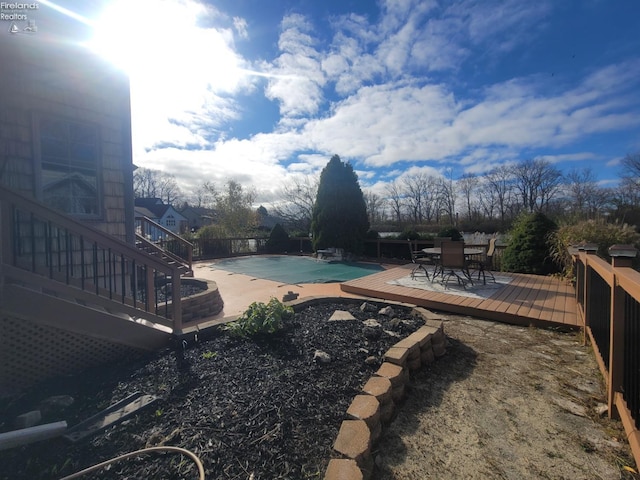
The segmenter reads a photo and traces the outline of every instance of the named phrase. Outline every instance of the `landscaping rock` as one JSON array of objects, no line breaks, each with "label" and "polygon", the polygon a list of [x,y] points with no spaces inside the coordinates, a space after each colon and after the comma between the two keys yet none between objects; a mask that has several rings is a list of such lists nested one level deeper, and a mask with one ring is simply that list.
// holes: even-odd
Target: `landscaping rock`
[{"label": "landscaping rock", "polygon": [[329,319],[329,321],[347,321],[356,320],[356,319],[350,312],[342,310],[336,310]]},{"label": "landscaping rock", "polygon": [[376,306],[376,305],[366,302],[365,302],[360,306],[360,310],[363,312],[377,312],[378,310],[378,308]]},{"label": "landscaping rock", "polygon": [[314,362],[323,363],[330,363],[332,359],[330,355],[325,352],[320,350],[315,350],[313,358]]}]

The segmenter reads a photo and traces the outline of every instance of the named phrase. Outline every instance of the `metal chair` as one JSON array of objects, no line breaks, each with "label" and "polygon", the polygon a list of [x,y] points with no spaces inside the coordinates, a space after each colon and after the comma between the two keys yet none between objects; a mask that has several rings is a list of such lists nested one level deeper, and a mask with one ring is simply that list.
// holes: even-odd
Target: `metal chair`
[{"label": "metal chair", "polygon": [[487,273],[495,284],[496,280],[492,272],[492,261],[495,250],[496,238],[490,238],[488,246],[487,251],[482,259],[473,259],[468,262],[468,265],[470,269],[477,270],[477,277],[478,281],[482,275],[483,284],[486,284]]},{"label": "metal chair", "polygon": [[[430,257],[434,266],[434,269],[432,277],[434,278],[442,274],[440,263],[440,254],[435,254]],[[452,241],[452,237],[434,237],[433,244],[434,242],[434,248],[441,248],[442,243],[446,241]]]},{"label": "metal chair", "polygon": [[442,270],[442,283],[446,288],[451,277],[455,277],[459,285],[466,289],[468,283],[473,284],[468,268],[464,252],[464,242],[460,241],[443,241],[441,247],[440,266]]},{"label": "metal chair", "polygon": [[424,271],[426,279],[430,281],[432,280],[428,272],[427,268],[429,265],[433,265],[433,261],[431,257],[427,256],[425,253],[420,250],[414,250],[411,240],[409,240],[409,247],[411,258],[412,263],[415,265],[411,272],[411,278],[414,279],[419,270]]}]

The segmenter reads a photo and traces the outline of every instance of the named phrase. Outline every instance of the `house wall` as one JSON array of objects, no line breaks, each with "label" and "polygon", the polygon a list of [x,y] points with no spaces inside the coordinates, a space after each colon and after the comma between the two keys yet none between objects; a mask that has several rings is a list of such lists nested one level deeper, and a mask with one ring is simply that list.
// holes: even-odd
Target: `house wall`
[{"label": "house wall", "polygon": [[98,133],[98,163],[97,184],[99,201],[96,215],[75,215],[78,219],[132,244],[134,240],[133,202],[129,83],[127,77],[85,49],[66,42],[54,41],[44,36],[3,36],[0,49],[0,184],[42,200],[42,183],[40,171],[38,118],[45,117],[94,125]]}]

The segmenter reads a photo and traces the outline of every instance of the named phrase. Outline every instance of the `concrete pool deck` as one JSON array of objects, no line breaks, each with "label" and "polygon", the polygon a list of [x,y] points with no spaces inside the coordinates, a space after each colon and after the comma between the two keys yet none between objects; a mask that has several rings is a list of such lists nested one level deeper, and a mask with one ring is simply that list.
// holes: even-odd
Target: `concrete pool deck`
[{"label": "concrete pool deck", "polygon": [[[214,281],[217,285],[224,304],[223,310],[215,316],[200,320],[197,324],[185,324],[184,332],[194,329],[201,329],[233,320],[237,316],[244,312],[251,303],[256,301],[267,302],[273,297],[279,300],[290,291],[300,294],[298,299],[314,297],[367,298],[359,295],[343,292],[340,287],[341,283],[315,283],[289,284],[268,280],[255,278],[244,274],[233,273],[228,271],[215,268],[215,260],[197,262],[193,263],[194,278]],[[386,269],[397,265],[381,265]]]}]

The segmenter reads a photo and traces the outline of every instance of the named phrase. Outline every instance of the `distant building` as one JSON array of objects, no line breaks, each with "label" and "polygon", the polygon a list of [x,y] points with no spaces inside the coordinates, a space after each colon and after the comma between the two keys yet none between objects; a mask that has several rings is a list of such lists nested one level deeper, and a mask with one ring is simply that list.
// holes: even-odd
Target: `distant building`
[{"label": "distant building", "polygon": [[[188,229],[188,222],[187,218],[177,211],[173,206],[163,203],[161,199],[157,198],[135,198],[135,216],[136,220],[146,217],[176,234],[183,233]],[[165,234],[159,229],[151,229],[145,233],[153,242],[164,238]]]},{"label": "distant building", "polygon": [[196,231],[203,227],[214,224],[215,210],[203,207],[196,207],[188,206],[179,211],[187,219],[189,231]]}]

